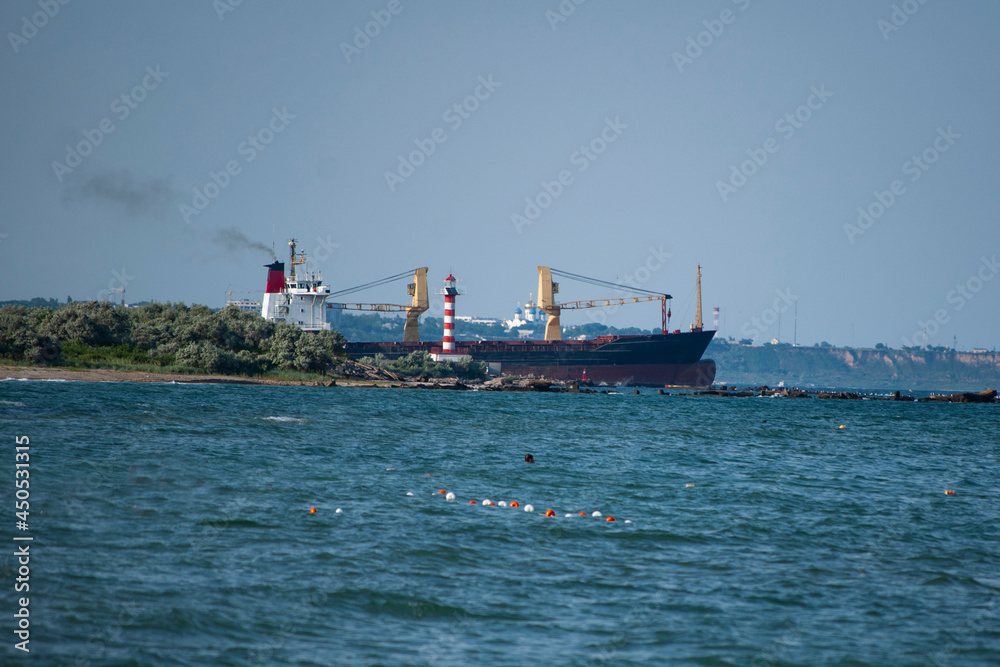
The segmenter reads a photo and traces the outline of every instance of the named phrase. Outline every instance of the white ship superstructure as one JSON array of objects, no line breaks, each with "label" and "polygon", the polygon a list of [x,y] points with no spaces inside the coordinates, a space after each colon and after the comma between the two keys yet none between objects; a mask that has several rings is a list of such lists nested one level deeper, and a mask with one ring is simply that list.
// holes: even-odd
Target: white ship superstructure
[{"label": "white ship superstructure", "polygon": [[290,273],[286,277],[283,262],[276,261],[266,266],[269,270],[266,290],[261,307],[261,316],[270,321],[282,321],[297,326],[306,331],[314,332],[331,329],[330,325],[325,319],[326,301],[331,289],[323,284],[319,274],[303,272],[297,276],[296,267],[305,264],[305,254],[303,250],[297,259],[295,254],[296,240],[291,238],[288,243],[290,248],[291,266]]}]

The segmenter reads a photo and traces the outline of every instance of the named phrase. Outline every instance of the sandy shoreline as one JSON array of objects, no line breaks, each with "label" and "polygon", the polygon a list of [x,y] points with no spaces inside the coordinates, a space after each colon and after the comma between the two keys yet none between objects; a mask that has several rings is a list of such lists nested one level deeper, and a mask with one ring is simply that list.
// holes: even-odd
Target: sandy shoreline
[{"label": "sandy shoreline", "polygon": [[298,386],[322,386],[333,382],[280,380],[209,374],[179,374],[136,371],[126,371],[110,369],[75,369],[50,367],[0,366],[0,379],[58,380],[100,382],[207,383],[251,385]]}]

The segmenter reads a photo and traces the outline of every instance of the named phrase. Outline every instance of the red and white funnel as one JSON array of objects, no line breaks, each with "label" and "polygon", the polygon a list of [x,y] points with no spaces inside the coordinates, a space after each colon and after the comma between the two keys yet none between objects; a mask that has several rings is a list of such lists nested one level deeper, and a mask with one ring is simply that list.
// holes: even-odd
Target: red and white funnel
[{"label": "red and white funnel", "polygon": [[278,307],[284,296],[286,289],[286,285],[284,269],[284,262],[274,261],[273,263],[264,266],[268,269],[268,274],[266,290],[262,300],[261,309],[261,314],[264,318],[272,321],[276,319],[278,315]]},{"label": "red and white funnel", "polygon": [[267,294],[284,292],[285,284],[284,263],[276,261],[271,264],[265,266],[269,269],[266,290]]}]

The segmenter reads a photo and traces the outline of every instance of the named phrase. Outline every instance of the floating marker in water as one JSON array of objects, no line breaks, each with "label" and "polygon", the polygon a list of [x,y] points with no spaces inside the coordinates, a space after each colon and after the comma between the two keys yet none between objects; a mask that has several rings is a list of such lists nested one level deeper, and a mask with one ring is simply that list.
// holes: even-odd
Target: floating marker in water
[{"label": "floating marker in water", "polygon": [[601,512],[599,511],[594,511],[591,516],[594,517],[598,517],[602,516]]},{"label": "floating marker in water", "polygon": [[515,508],[521,507],[518,501],[511,501],[510,506],[510,507]]},{"label": "floating marker in water", "polygon": [[506,507],[507,505],[506,501],[502,501],[502,500],[497,502],[497,505],[501,507]]},{"label": "floating marker in water", "polygon": [[952,496],[956,495],[956,492],[954,490],[950,489],[946,489],[945,491],[945,495],[949,495]]},{"label": "floating marker in water", "polygon": [[567,513],[563,516],[566,518],[571,518],[572,516],[572,514],[571,513]]},{"label": "floating marker in water", "polygon": [[615,518],[613,516],[609,516],[606,518],[606,522],[615,522]]},{"label": "floating marker in water", "polygon": [[446,501],[451,501],[455,500],[455,494],[452,492],[448,492],[446,496]]},{"label": "floating marker in water", "polygon": [[444,489],[442,489],[437,492],[439,494],[445,494],[446,492],[446,490]]},{"label": "floating marker in water", "polygon": [[343,513],[343,510],[341,508],[337,508],[335,511],[336,515],[337,514]]},{"label": "floating marker in water", "polygon": [[406,495],[408,496],[412,496],[414,495],[413,492],[407,492]]},{"label": "floating marker in water", "polygon": [[474,505],[478,504],[476,503],[478,502],[474,500],[470,500],[469,503],[469,504]]},{"label": "floating marker in water", "polygon": [[846,429],[846,425],[842,424],[837,428],[842,429]]},{"label": "floating marker in water", "polygon": [[632,523],[631,520],[625,520],[624,523],[628,524]]},{"label": "floating marker in water", "polygon": [[684,486],[686,486],[686,488],[691,488],[697,486],[693,483],[688,483]]},{"label": "floating marker in water", "polygon": [[578,516],[586,516],[587,514],[588,513],[582,511],[578,513]]},{"label": "floating marker in water", "polygon": [[488,499],[484,499],[482,502],[482,505],[487,506],[493,503]]},{"label": "floating marker in water", "polygon": [[312,515],[313,514],[317,512],[317,509],[314,507],[311,507],[309,511]]},{"label": "floating marker in water", "polygon": [[532,512],[534,511],[534,507],[530,504],[526,504],[524,508],[525,513],[526,512]]},{"label": "floating marker in water", "polygon": [[555,513],[554,510],[550,509],[545,512],[545,516],[548,517],[555,517]]}]

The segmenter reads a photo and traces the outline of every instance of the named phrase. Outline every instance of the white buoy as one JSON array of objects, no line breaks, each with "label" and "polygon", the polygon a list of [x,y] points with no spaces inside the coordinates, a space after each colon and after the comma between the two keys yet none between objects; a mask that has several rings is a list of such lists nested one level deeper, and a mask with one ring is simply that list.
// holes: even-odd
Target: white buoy
[{"label": "white buoy", "polygon": [[335,511],[336,515],[337,514],[343,513],[343,510],[341,508],[337,508]]},{"label": "white buoy", "polygon": [[625,520],[624,523],[628,524],[632,523],[631,520]]},{"label": "white buoy", "polygon": [[594,511],[591,516],[594,517],[598,517],[602,516],[601,512],[599,511]]},{"label": "white buoy", "polygon": [[563,516],[566,518],[571,518],[573,514],[567,513]]},{"label": "white buoy", "polygon": [[448,492],[446,495],[446,500],[451,501],[455,500],[455,494],[452,492]]},{"label": "white buoy", "polygon": [[413,492],[407,492],[406,495],[408,496],[412,496],[414,495]]},{"label": "white buoy", "polygon": [[491,504],[491,501],[487,498],[488,499],[484,499],[481,504],[485,506],[487,506]]},{"label": "white buoy", "polygon": [[502,500],[497,502],[497,506],[501,507],[505,507],[507,506],[507,502]]},{"label": "white buoy", "polygon": [[534,509],[533,505],[529,504],[525,505],[524,510],[526,512],[532,512],[535,510]]}]

